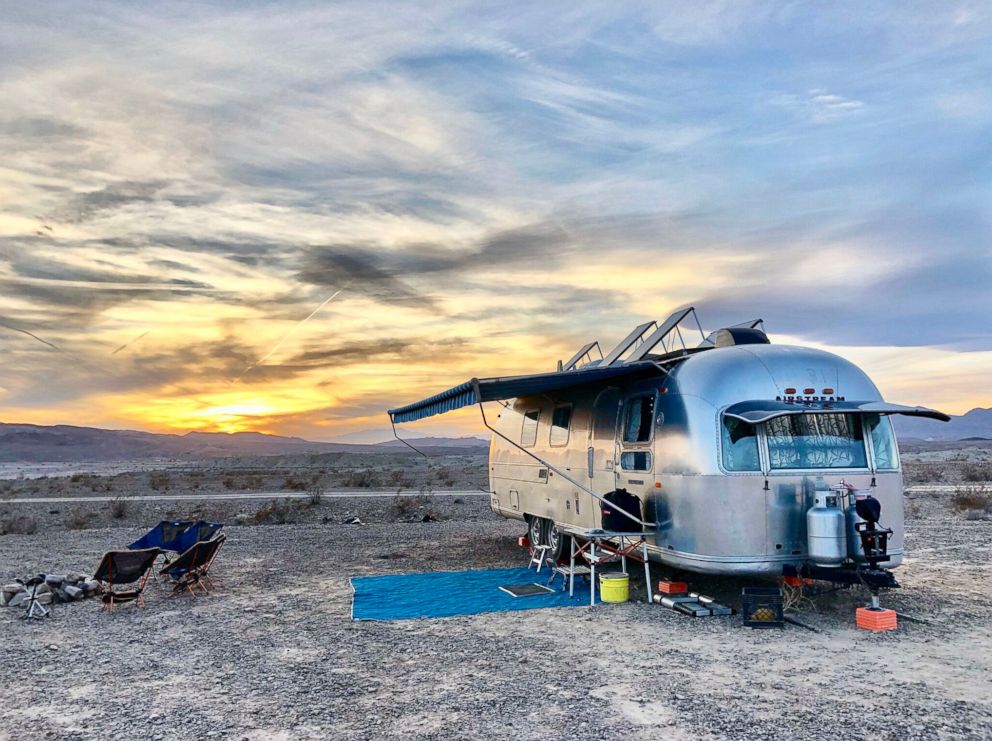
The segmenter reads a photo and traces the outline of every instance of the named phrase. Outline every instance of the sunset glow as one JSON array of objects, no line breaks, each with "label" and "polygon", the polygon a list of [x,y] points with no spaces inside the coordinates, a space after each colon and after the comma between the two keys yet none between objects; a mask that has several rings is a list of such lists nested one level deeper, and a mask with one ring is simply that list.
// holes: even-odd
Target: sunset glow
[{"label": "sunset glow", "polygon": [[[332,6],[192,6],[178,14],[167,7],[102,5],[52,21],[43,10],[24,4],[11,11],[0,34],[14,51],[3,60],[0,187],[0,420],[10,422],[59,423],[165,431],[261,431],[320,439],[388,424],[384,411],[478,376],[548,371],[590,339],[608,348],[635,325],[694,303],[707,330],[761,316],[772,339],[832,349],[865,367],[891,401],[932,406],[954,414],[992,404],[987,378],[992,377],[992,217],[987,183],[976,175],[992,117],[981,45],[989,14],[941,8],[871,13],[837,44],[840,9],[767,13],[745,2],[716,16],[677,5],[620,9],[603,3],[564,14],[536,4],[508,13],[462,8]],[[456,414],[429,430],[478,433],[475,417]],[[485,36],[472,29],[492,12]],[[898,76],[886,62],[902,59]]]}]

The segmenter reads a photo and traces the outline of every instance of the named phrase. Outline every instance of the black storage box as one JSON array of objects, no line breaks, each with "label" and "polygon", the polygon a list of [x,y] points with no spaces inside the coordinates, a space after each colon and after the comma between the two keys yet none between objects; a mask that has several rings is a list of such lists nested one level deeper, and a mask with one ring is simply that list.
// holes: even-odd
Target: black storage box
[{"label": "black storage box", "polygon": [[781,590],[777,587],[745,587],[741,594],[743,624],[748,627],[759,628],[784,628],[783,601]]}]

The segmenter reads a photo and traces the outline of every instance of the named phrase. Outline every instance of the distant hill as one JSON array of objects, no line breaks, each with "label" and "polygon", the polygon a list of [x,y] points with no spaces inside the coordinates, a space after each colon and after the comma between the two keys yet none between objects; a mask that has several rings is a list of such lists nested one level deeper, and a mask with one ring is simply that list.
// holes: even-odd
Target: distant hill
[{"label": "distant hill", "polygon": [[935,440],[944,441],[980,438],[992,438],[992,408],[975,408],[962,415],[953,415],[950,422],[942,422],[935,420],[897,415],[892,417],[896,434],[900,439],[913,438],[923,440]]},{"label": "distant hill", "polygon": [[[169,459],[187,460],[255,456],[278,456],[343,452],[385,452],[404,445],[394,439],[387,442],[374,444],[351,444],[336,442],[315,442],[296,437],[285,437],[254,432],[224,433],[191,432],[184,434],[163,434],[129,430],[114,430],[66,425],[45,426],[25,424],[0,423],[0,462],[73,462]],[[419,448],[485,450],[489,442],[478,438],[437,438],[423,437],[412,442]]]}]

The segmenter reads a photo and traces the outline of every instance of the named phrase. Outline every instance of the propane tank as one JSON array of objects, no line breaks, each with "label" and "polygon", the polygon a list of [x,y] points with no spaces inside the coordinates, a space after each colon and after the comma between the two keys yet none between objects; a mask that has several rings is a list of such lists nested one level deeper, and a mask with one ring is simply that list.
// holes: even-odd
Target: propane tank
[{"label": "propane tank", "polygon": [[832,568],[841,566],[847,557],[847,544],[845,516],[841,509],[837,494],[832,491],[818,488],[814,492],[814,504],[807,512],[807,533],[808,541],[807,548],[810,559],[819,566]]}]

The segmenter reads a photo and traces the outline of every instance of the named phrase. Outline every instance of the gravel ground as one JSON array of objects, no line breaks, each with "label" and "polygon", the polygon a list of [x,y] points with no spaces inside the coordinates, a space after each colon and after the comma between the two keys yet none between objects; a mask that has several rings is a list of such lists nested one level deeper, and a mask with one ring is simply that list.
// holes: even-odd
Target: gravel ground
[{"label": "gravel ground", "polygon": [[[854,609],[867,595],[852,590],[826,596],[801,611],[802,619],[822,630],[752,631],[741,626],[739,617],[694,620],[642,602],[391,623],[353,623],[350,616],[350,575],[522,565],[526,555],[512,543],[522,527],[488,514],[484,498],[451,505],[442,522],[405,522],[382,503],[359,501],[340,505],[373,523],[365,526],[315,523],[226,528],[230,539],[214,566],[220,583],[210,596],[167,598],[165,588],[154,585],[144,611],[130,606],[104,615],[95,601],[55,606],[52,619],[22,622],[17,611],[0,608],[6,679],[0,711],[0,739],[383,738],[602,738],[631,732],[654,738],[992,738],[992,521],[969,521],[949,508],[947,494],[917,495],[908,508],[908,563],[897,572],[904,588],[884,596],[883,604],[930,621],[926,624],[903,621],[896,633],[872,634],[853,628]],[[141,534],[139,527],[0,536],[0,576],[93,568],[102,552]],[[733,602],[741,581],[694,578],[691,586]]]}]

